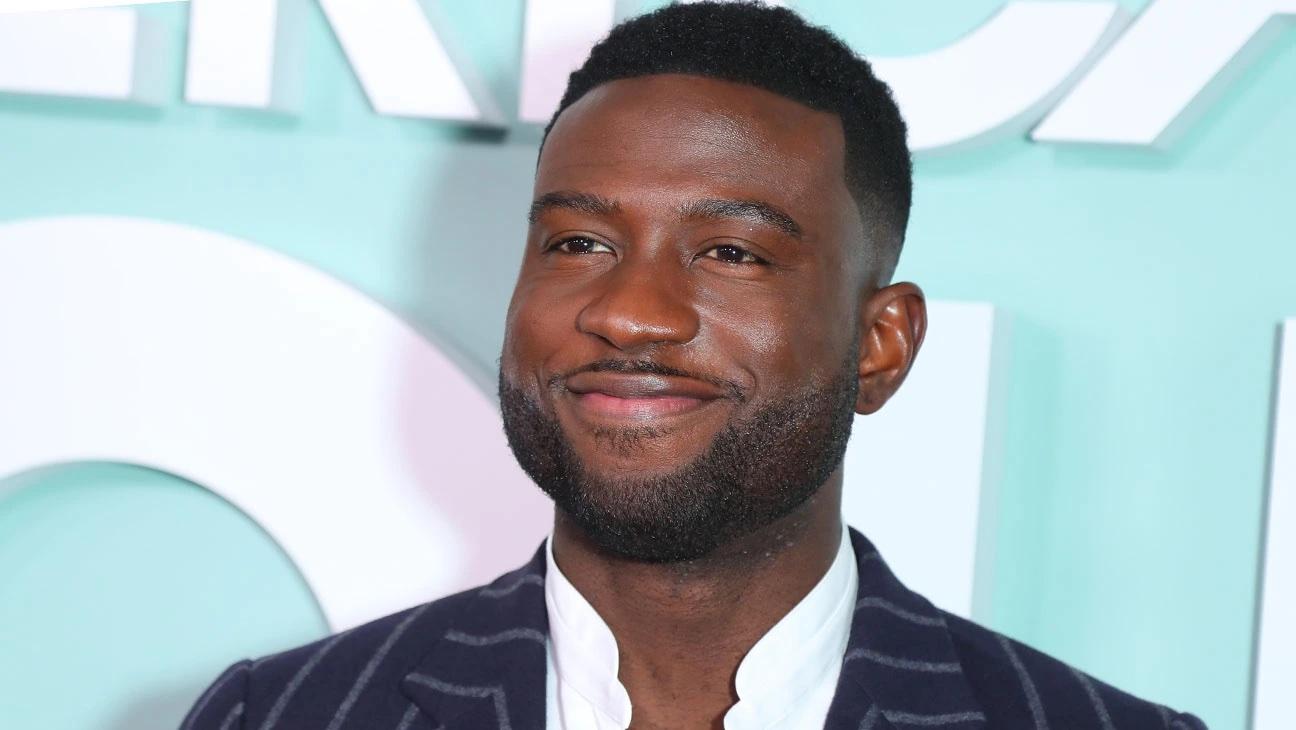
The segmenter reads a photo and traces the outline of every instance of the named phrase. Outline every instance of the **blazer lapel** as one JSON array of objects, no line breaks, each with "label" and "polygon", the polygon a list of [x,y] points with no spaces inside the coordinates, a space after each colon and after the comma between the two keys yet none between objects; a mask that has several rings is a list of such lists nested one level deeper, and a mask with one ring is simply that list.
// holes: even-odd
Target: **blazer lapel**
[{"label": "blazer lapel", "polygon": [[837,690],[825,725],[827,729],[892,730],[893,725],[935,727],[945,730],[978,730],[985,727],[985,717],[970,690],[941,613],[924,598],[904,587],[893,575],[870,542],[852,528],[850,535],[857,560],[859,579],[857,605]]},{"label": "blazer lapel", "polygon": [[543,545],[528,564],[475,591],[447,632],[402,681],[402,690],[432,721],[429,725],[452,730],[544,730],[545,718],[547,616],[543,595],[545,562]]}]

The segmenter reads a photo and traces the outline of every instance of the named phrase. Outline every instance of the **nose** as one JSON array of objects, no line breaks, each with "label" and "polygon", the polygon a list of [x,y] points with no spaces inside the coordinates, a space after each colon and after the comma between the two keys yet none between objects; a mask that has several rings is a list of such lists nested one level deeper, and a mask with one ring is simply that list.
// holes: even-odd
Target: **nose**
[{"label": "nose", "polygon": [[639,261],[623,260],[597,282],[599,290],[578,316],[577,327],[581,332],[600,338],[620,350],[630,352],[667,344],[684,344],[697,337],[700,322],[684,272],[670,271],[672,264],[662,261]]}]

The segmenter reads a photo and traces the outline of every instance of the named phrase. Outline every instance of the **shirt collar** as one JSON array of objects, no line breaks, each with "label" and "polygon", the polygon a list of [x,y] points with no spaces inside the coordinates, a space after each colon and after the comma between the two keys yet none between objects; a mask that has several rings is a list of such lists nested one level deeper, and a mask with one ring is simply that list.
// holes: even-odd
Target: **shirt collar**
[{"label": "shirt collar", "polygon": [[858,582],[853,553],[844,526],[837,554],[828,570],[811,591],[755,644],[738,667],[734,685],[740,700],[728,712],[725,719],[727,727],[764,727],[776,722],[800,703],[808,692],[837,676],[848,643]]},{"label": "shirt collar", "polygon": [[553,556],[551,536],[546,542],[546,560],[545,601],[549,619],[549,638],[553,661],[559,684],[565,684],[586,699],[595,710],[603,714],[618,727],[628,727],[631,719],[631,703],[628,693],[619,680],[619,651],[614,635],[593,607],[570,582],[557,566]]},{"label": "shirt collar", "polygon": [[[849,638],[858,580],[853,553],[844,526],[837,553],[827,572],[813,588],[751,648],[739,666],[734,683],[740,700],[726,713],[726,727],[761,727],[777,721],[808,692],[838,672]],[[619,653],[614,635],[596,611],[562,573],[554,561],[551,537],[546,543],[545,601],[548,613],[552,656],[558,679],[582,696],[599,712],[621,727],[628,727],[632,710],[629,695],[619,680]]]}]

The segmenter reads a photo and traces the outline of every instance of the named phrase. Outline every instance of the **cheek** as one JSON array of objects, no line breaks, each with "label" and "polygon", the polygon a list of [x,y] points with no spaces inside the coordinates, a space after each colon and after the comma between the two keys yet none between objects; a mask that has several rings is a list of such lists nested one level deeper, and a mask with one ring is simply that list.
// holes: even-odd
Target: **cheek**
[{"label": "cheek", "polygon": [[851,329],[854,317],[845,297],[840,296],[841,284],[811,275],[801,285],[784,287],[743,298],[714,296],[704,306],[716,348],[744,370],[759,389],[777,393],[802,387],[809,381],[820,380],[836,374],[853,339]]},{"label": "cheek", "polygon": [[515,290],[506,318],[503,350],[501,356],[501,369],[506,378],[516,385],[537,381],[542,366],[564,346],[564,341],[575,334],[575,321],[580,305],[573,297],[563,296],[557,287],[526,279],[525,274]]},{"label": "cheek", "polygon": [[815,284],[802,300],[803,306],[798,308],[797,315],[800,319],[799,329],[807,336],[807,347],[814,347],[823,365],[818,369],[835,377],[845,358],[858,356],[857,342],[861,301],[864,291],[866,257],[862,248],[852,246],[845,249],[834,249],[828,254],[826,265],[818,270]]}]

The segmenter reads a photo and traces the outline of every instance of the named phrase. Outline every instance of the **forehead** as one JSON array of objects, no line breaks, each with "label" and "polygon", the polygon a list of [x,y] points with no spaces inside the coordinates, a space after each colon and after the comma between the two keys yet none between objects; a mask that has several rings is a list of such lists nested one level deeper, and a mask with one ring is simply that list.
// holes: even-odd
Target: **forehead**
[{"label": "forehead", "polygon": [[658,75],[611,81],[592,90],[561,114],[545,143],[537,172],[536,192],[598,185],[601,192],[621,198],[694,192],[758,198],[799,208],[844,205],[852,207],[844,176],[844,137],[838,117],[753,86],[688,75]]}]

